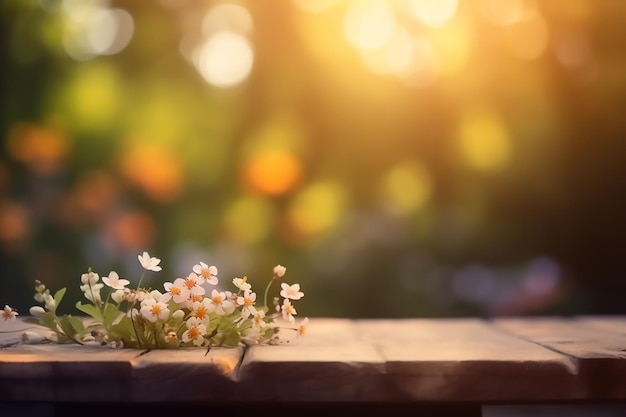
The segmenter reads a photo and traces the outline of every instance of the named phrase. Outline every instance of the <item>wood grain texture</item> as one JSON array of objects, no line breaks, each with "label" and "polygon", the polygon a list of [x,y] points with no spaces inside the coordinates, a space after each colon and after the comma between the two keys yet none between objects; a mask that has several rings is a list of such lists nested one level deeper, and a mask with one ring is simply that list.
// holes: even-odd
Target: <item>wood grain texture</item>
[{"label": "wood grain texture", "polygon": [[380,377],[384,370],[382,358],[371,344],[360,339],[353,321],[344,319],[331,319],[317,318],[311,320],[306,336],[281,345],[271,346],[266,345],[249,347],[246,352],[237,379],[251,400],[308,401],[348,401],[383,400],[388,398],[388,393]]},{"label": "wood grain texture", "polygon": [[626,335],[615,330],[613,326],[594,324],[587,319],[551,317],[539,317],[537,318],[503,318],[494,320],[494,325],[510,333],[575,359],[579,365],[579,381],[584,387],[585,397],[589,399],[613,399],[626,398]]},{"label": "wood grain texture", "polygon": [[398,399],[440,401],[520,401],[532,399],[540,400],[578,398],[585,396],[576,379],[577,367],[576,362],[570,358],[537,345],[502,333],[480,319],[408,319],[404,320],[362,320],[356,324],[360,335],[375,346],[384,358],[386,378]]},{"label": "wood grain texture", "polygon": [[[0,333],[0,367],[0,401],[34,402],[183,403],[291,402],[295,403],[368,402],[471,404],[616,400],[626,401],[626,318],[581,317],[577,318],[545,317],[541,318],[457,319],[426,319],[362,320],[312,318],[306,336],[300,337],[292,330],[284,330],[283,344],[233,348],[214,348],[206,355],[206,348],[143,351],[94,346],[43,344],[30,345],[19,343],[19,333]],[[8,323],[17,329],[24,323]]]}]

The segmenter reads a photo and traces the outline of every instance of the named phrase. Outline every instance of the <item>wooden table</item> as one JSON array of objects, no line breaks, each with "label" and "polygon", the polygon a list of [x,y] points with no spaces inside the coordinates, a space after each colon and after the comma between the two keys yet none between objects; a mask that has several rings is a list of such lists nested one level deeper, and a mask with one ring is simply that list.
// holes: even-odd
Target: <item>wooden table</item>
[{"label": "wooden table", "polygon": [[[88,403],[107,414],[119,416],[122,411],[151,408],[155,411],[173,409],[233,410],[237,407],[268,407],[280,403],[279,410],[346,407],[355,410],[359,407],[385,412],[391,409],[413,415],[420,411],[427,415],[434,411],[463,412],[467,415],[480,415],[485,406],[525,404],[593,404],[626,402],[626,317],[582,317],[501,318],[486,320],[476,318],[434,319],[355,320],[324,318],[312,318],[306,337],[281,345],[267,345],[244,348],[214,348],[205,356],[206,349],[157,350],[146,353],[138,350],[90,346],[45,344],[35,345],[13,344],[18,334],[0,334],[0,367],[0,410],[48,406],[53,410],[84,409]],[[11,326],[25,326],[18,322]]]}]

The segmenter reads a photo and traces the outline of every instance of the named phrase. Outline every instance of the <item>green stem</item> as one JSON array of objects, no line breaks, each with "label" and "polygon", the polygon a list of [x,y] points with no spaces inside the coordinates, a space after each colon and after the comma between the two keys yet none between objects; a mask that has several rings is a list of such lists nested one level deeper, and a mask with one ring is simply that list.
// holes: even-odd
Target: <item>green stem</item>
[{"label": "green stem", "polygon": [[269,312],[269,309],[267,305],[267,298],[269,290],[274,280],[273,278],[268,284],[265,290],[264,297],[264,306]]}]

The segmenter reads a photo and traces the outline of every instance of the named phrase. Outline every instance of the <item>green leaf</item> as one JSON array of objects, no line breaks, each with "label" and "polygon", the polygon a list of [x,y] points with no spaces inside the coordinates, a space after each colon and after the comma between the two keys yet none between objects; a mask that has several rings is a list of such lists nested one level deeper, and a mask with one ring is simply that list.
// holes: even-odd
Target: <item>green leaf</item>
[{"label": "green leaf", "polygon": [[79,301],[80,302],[77,302],[75,307],[79,310],[97,320],[97,321],[102,322],[103,320],[102,314],[100,310],[95,306],[91,304],[83,304]]},{"label": "green leaf", "polygon": [[68,318],[69,323],[76,333],[78,335],[82,336],[85,332],[85,328],[84,323],[82,319],[78,317],[69,315],[71,316],[67,316]]},{"label": "green leaf", "polygon": [[103,325],[107,328],[111,327],[113,323],[122,313],[118,310],[116,306],[111,303],[106,303],[104,309]]},{"label": "green leaf", "polygon": [[69,315],[64,315],[60,317],[59,318],[59,324],[64,334],[69,338],[75,340],[77,333],[73,326]]},{"label": "green leaf", "polygon": [[62,288],[56,292],[54,296],[55,308],[59,306],[66,292],[66,288]]}]

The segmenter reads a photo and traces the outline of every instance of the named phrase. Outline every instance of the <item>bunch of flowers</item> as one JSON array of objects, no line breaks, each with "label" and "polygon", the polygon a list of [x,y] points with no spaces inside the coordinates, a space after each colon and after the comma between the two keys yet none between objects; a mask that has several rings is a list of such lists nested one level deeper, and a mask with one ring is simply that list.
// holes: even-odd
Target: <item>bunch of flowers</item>
[{"label": "bunch of flowers", "polygon": [[[266,302],[271,284],[282,279],[287,269],[281,265],[274,266],[272,277],[265,289],[262,307],[257,304],[257,296],[246,276],[232,279],[233,291],[211,288],[218,284],[218,269],[203,262],[194,265],[188,275],[163,284],[163,291],[141,286],[143,279],[147,271],[158,272],[162,270],[159,259],[144,253],[137,258],[144,270],[135,288],[130,288],[130,281],[122,278],[114,271],[102,278],[90,268],[81,277],[81,290],[88,302],[76,302],[76,308],[89,317],[57,315],[56,311],[66,292],[65,288],[52,293],[42,282],[36,281],[34,298],[41,304],[31,307],[26,322],[43,326],[52,331],[53,340],[59,343],[97,344],[120,348],[124,347],[150,349],[189,347],[235,346],[268,343],[280,343],[286,333],[287,339],[304,335],[309,318],[296,323],[297,311],[292,303],[304,297],[299,284],[281,283],[280,297],[273,297],[271,307]],[[0,315],[4,321],[13,320],[19,313],[6,304]],[[37,339],[36,334],[22,333],[23,342],[30,334],[32,339]]]}]

